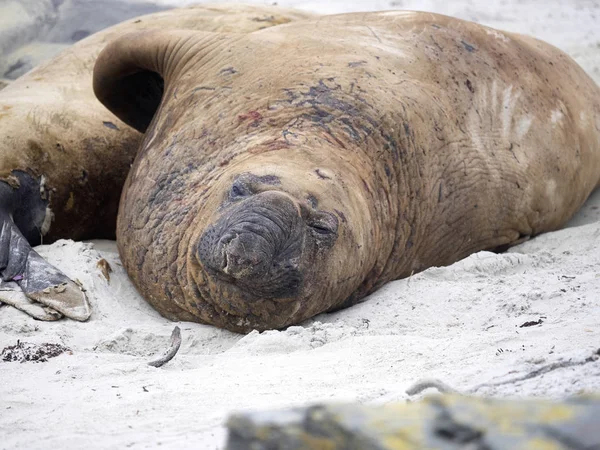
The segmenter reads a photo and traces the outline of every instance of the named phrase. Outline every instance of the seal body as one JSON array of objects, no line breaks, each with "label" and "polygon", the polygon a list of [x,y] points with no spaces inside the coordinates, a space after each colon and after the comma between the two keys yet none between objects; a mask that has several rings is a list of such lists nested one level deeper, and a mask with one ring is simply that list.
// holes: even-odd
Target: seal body
[{"label": "seal body", "polygon": [[[393,11],[332,16],[264,30],[243,37],[187,32],[149,32],[129,36],[109,44],[96,63],[94,81],[97,97],[124,121],[147,133],[124,187],[116,234],[122,260],[139,291],[163,314],[174,319],[196,320],[241,332],[284,327],[323,312],[353,304],[384,283],[430,267],[450,264],[478,250],[502,248],[562,226],[600,182],[600,89],[564,52],[538,40],[435,14]],[[143,84],[150,93],[143,104],[124,100],[123,94]],[[164,88],[152,91],[157,74],[164,80]]]},{"label": "seal body", "polygon": [[88,37],[4,88],[0,96],[0,134],[3,138],[0,144],[0,179],[13,183],[12,171],[21,170],[44,182],[41,188],[46,194],[53,215],[46,218],[44,242],[51,242],[59,238],[85,239],[95,237],[114,237],[118,201],[124,181],[141,139],[141,134],[127,126],[104,108],[96,99],[92,90],[92,69],[98,54],[109,41],[132,31],[156,28],[161,29],[187,29],[243,33],[310,16],[303,13],[276,8],[234,5],[224,6],[208,5],[164,11],[130,20]]},{"label": "seal body", "polygon": [[[85,321],[90,313],[83,294],[76,285],[57,269],[44,262],[29,246],[62,238],[81,239],[114,237],[117,208],[122,187],[140,142],[141,134],[121,121],[103,107],[94,96],[92,88],[92,69],[97,56],[107,42],[132,31],[148,29],[185,29],[244,33],[310,16],[304,13],[271,7],[230,5],[226,6],[202,6],[171,10],[133,19],[86,38],[7,86],[0,93],[0,238],[0,273],[2,286],[0,299],[24,310],[35,317],[50,320],[57,318],[56,310],[70,317]],[[29,299],[46,304],[51,310],[31,304]]]}]

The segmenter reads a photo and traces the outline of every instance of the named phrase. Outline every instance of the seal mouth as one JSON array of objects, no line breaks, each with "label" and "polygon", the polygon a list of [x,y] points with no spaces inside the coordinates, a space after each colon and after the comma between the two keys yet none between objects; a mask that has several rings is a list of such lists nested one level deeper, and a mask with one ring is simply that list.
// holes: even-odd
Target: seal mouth
[{"label": "seal mouth", "polygon": [[221,264],[220,271],[234,279],[242,279],[257,275],[267,270],[266,264],[275,257],[273,254],[264,250],[270,248],[269,242],[259,234],[250,232],[236,233],[227,232],[219,241]]}]

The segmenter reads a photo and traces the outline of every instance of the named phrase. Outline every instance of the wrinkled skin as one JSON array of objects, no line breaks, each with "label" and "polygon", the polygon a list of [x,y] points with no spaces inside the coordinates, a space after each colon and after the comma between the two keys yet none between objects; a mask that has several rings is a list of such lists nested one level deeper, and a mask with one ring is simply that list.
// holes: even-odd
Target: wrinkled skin
[{"label": "wrinkled skin", "polygon": [[45,177],[50,194],[49,205],[55,216],[43,240],[48,243],[61,238],[83,239],[114,236],[117,206],[124,181],[141,140],[141,134],[126,125],[111,113],[95,98],[92,88],[92,72],[95,61],[102,48],[113,39],[133,31],[151,29],[184,29],[244,33],[310,16],[304,13],[271,7],[232,5],[203,5],[194,7],[170,10],[130,20],[88,37],[4,88],[0,95],[0,133],[3,137],[0,147],[0,175],[7,179],[14,170],[26,171],[36,178]]},{"label": "wrinkled skin", "polygon": [[140,293],[165,316],[175,319],[194,320],[241,332],[284,327],[319,313],[353,304],[386,282],[435,265],[447,265],[478,250],[502,248],[564,224],[600,182],[600,90],[570,58],[557,49],[537,40],[430,13],[386,12],[334,16],[263,30],[244,37],[190,32],[150,32],[128,36],[109,45],[99,57],[94,74],[94,88],[99,99],[121,119],[147,133],[125,184],[116,231],[121,258]]},{"label": "wrinkled skin", "polygon": [[30,248],[42,242],[49,243],[61,238],[82,239],[114,237],[118,202],[125,179],[143,136],[109,112],[95,97],[92,90],[92,69],[97,56],[107,42],[129,32],[150,29],[182,29],[244,33],[308,17],[309,14],[273,7],[233,5],[203,5],[194,7],[166,11],[133,19],[86,38],[7,86],[0,93],[0,229],[0,300],[17,307],[38,319],[54,320],[63,314],[78,320],[86,320],[91,314],[84,295],[76,284],[57,269],[46,263]]}]

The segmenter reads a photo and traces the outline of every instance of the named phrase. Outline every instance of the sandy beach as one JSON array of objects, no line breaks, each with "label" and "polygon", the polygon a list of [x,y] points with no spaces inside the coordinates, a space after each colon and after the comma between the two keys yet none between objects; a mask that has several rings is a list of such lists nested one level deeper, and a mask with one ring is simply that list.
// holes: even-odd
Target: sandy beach
[{"label": "sandy beach", "polygon": [[[0,350],[20,342],[61,344],[70,350],[45,362],[0,362],[0,449],[158,448],[221,449],[225,442],[224,420],[235,411],[302,405],[322,401],[354,401],[369,404],[417,400],[404,391],[424,378],[436,378],[465,393],[503,398],[540,397],[558,399],[585,392],[600,392],[600,361],[588,358],[600,348],[600,190],[596,191],[564,229],[537,237],[502,254],[479,252],[449,267],[429,269],[410,278],[389,283],[358,306],[331,314],[325,314],[283,331],[253,332],[245,336],[194,323],[173,323],[161,317],[137,293],[120,264],[114,241],[74,242],[64,240],[38,248],[39,253],[85,287],[94,312],[86,323],[65,320],[49,323],[37,321],[9,306],[0,306]],[[481,0],[355,1],[278,1],[279,5],[323,13],[392,9],[427,10],[451,15],[498,28],[535,35],[566,51],[600,84],[600,2],[581,0],[562,1],[510,0],[494,3]],[[57,13],[46,34],[21,38],[10,52],[22,51],[24,45],[65,45],[56,32],[66,20],[77,31],[77,1],[64,1],[65,11]],[[183,344],[174,359],[159,369],[146,364],[166,349],[175,324],[181,328]],[[108,282],[97,264],[103,257],[113,269]],[[198,3],[190,1],[161,1],[157,8]]]}]

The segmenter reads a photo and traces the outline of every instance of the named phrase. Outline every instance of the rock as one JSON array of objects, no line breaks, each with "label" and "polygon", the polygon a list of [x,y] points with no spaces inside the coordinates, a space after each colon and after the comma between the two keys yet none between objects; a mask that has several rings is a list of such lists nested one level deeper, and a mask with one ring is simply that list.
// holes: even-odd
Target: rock
[{"label": "rock", "polygon": [[57,12],[51,0],[7,0],[0,3],[0,63],[10,53],[22,46],[37,39],[46,33],[55,25],[57,18]]},{"label": "rock", "polygon": [[21,76],[41,63],[51,58],[71,44],[63,44],[40,42],[34,42],[20,47],[16,50],[0,59],[0,77],[10,80],[14,80]]},{"label": "rock", "polygon": [[[15,79],[39,64],[53,57],[60,51],[77,41],[105,28],[131,18],[167,9],[168,5],[163,4],[158,0],[2,0],[0,4],[0,78]],[[0,89],[5,86],[0,81]]]},{"label": "rock", "polygon": [[57,9],[57,17],[56,24],[45,34],[41,40],[49,42],[71,44],[103,29],[123,21],[140,16],[168,9],[172,7],[155,0],[62,0]]},{"label": "rock", "polygon": [[488,399],[455,395],[430,397],[415,403],[372,406],[348,404],[320,405],[275,411],[240,413],[229,418],[227,425],[229,432],[226,450],[274,450],[279,449],[294,450],[319,448],[332,450],[353,449],[369,450],[438,448],[443,449],[479,449],[600,448],[600,429],[597,425],[600,412],[600,397],[579,397],[560,402],[537,400],[508,400]]}]

